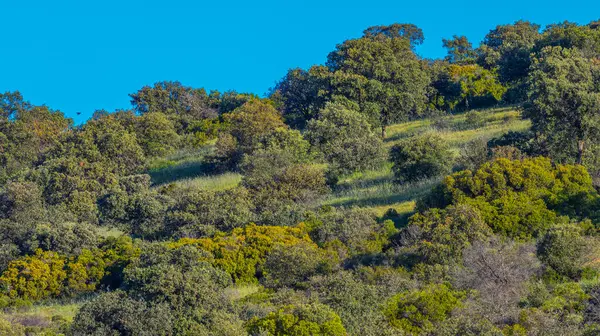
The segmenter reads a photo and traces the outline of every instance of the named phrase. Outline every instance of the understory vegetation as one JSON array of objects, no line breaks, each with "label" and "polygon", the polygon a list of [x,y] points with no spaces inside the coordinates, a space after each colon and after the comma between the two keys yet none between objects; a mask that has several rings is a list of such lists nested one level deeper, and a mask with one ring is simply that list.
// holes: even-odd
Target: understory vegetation
[{"label": "understory vegetation", "polygon": [[422,30],[411,24],[367,27],[362,36],[341,42],[328,56],[326,64],[290,70],[264,98],[250,93],[208,91],[174,82],[160,82],[131,94],[131,110],[97,111],[87,123],[76,125],[60,111],[31,104],[18,92],[0,93],[0,335],[172,335],[249,336],[524,335],[600,335],[600,22],[579,25],[567,22],[541,27],[526,20],[493,28],[476,49],[463,35],[442,41],[449,53],[443,60],[422,59],[414,50],[424,39]]}]

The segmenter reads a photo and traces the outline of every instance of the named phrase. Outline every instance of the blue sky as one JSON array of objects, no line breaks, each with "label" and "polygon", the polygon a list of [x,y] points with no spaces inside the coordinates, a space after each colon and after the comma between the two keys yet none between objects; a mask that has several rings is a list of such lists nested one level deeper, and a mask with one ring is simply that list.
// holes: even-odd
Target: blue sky
[{"label": "blue sky", "polygon": [[[2,41],[0,45],[0,92],[20,90],[25,98],[36,104],[47,104],[82,123],[97,109],[113,110],[130,107],[128,95],[144,85],[163,80],[177,80],[188,86],[263,94],[291,67],[305,67],[325,61],[327,53],[343,40],[356,37],[368,26],[394,23],[413,23],[424,29],[425,43],[417,50],[423,57],[441,57],[445,55],[440,39],[463,34],[477,44],[488,31],[498,25],[524,19],[544,25],[565,20],[584,23],[600,18],[600,0],[572,0],[567,2],[554,0],[454,1],[429,0],[329,1],[192,1],[114,0],[96,1],[0,0]],[[78,111],[83,113],[78,117],[74,114]]]}]

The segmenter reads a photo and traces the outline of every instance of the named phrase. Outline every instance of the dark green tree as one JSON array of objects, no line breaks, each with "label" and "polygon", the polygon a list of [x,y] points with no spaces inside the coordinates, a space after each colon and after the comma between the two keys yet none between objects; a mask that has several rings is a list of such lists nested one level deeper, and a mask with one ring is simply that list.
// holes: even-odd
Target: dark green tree
[{"label": "dark green tree", "polygon": [[464,64],[470,64],[474,62],[476,58],[476,54],[471,42],[469,42],[466,36],[460,36],[454,35],[452,39],[442,39],[443,47],[448,50],[448,55],[446,56],[446,60],[451,63]]},{"label": "dark green tree", "polygon": [[334,51],[329,54],[327,65],[333,73],[332,85],[334,94],[342,95],[358,103],[362,113],[368,115],[370,122],[375,126],[382,127],[382,137],[385,137],[385,128],[392,123],[422,115],[426,102],[426,91],[429,84],[429,78],[425,70],[425,64],[417,57],[412,48],[414,41],[422,41],[422,34],[415,34],[411,32],[420,30],[411,25],[408,35],[404,35],[405,30],[393,25],[386,27],[373,27],[366,30],[362,38],[348,40],[338,45]]},{"label": "dark green tree", "polygon": [[354,172],[377,168],[383,162],[384,152],[382,140],[374,134],[366,118],[358,112],[354,111],[339,103],[329,103],[320,113],[319,118],[311,120],[308,124],[306,136],[314,148],[323,154],[326,161],[330,166],[330,170],[335,174],[349,174]]},{"label": "dark green tree", "polygon": [[272,89],[271,98],[280,102],[281,106],[280,108],[287,124],[295,128],[304,128],[307,122],[316,117],[329,98],[330,88],[330,74],[328,68],[321,66],[313,66],[309,70],[295,69],[290,69],[284,78]]},{"label": "dark green tree", "polygon": [[574,161],[581,164],[587,149],[590,145],[600,142],[600,98],[600,66],[595,62],[584,57],[580,51],[573,49],[565,49],[561,47],[549,47],[542,50],[533,61],[528,80],[529,92],[527,104],[525,105],[524,116],[531,119],[533,131],[545,141],[554,159],[561,161]]},{"label": "dark green tree", "polygon": [[392,169],[397,180],[403,183],[416,181],[420,179],[433,177],[445,174],[450,172],[454,158],[452,152],[450,152],[448,144],[438,136],[429,134],[405,140],[391,148],[390,155],[390,159],[394,165]]}]

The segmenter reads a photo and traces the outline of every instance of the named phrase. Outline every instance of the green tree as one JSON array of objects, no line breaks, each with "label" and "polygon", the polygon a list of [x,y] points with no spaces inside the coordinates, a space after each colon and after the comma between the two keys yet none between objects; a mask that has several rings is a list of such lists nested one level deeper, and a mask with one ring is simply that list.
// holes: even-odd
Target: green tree
[{"label": "green tree", "polygon": [[173,317],[168,305],[164,304],[153,305],[153,304],[131,298],[124,291],[118,290],[111,292],[107,292],[88,302],[81,307],[69,329],[70,332],[75,335],[97,335],[101,336],[118,335],[159,335],[163,336],[172,335],[172,331]]},{"label": "green tree", "polygon": [[330,259],[332,255],[328,255],[322,250],[310,243],[303,243],[291,246],[277,246],[267,255],[263,270],[264,273],[263,284],[270,288],[277,288],[286,287],[303,289],[308,287],[308,282],[309,278],[318,274],[325,274],[332,270],[335,259]]},{"label": "green tree", "polygon": [[216,155],[218,159],[233,166],[237,166],[243,157],[244,154],[248,154],[260,147],[264,139],[279,128],[287,128],[280,114],[273,105],[268,102],[256,99],[252,99],[230,113],[225,114],[223,117],[228,126],[219,136],[216,146]]},{"label": "green tree", "polygon": [[45,106],[35,106],[24,100],[19,92],[0,94],[0,185],[23,170],[33,167],[43,160],[43,156],[54,150],[63,140],[64,135],[72,125],[72,120],[64,117],[63,113],[52,110]]},{"label": "green tree", "polygon": [[488,106],[501,100],[506,90],[499,82],[496,74],[479,66],[474,64],[468,65],[461,65],[453,64],[448,69],[450,79],[460,87],[460,93],[456,100],[449,101],[451,109],[461,104],[467,110],[473,107]]},{"label": "green tree", "polygon": [[597,58],[600,54],[600,30],[595,22],[585,25],[580,25],[576,23],[565,21],[565,22],[549,25],[545,28],[541,38],[537,41],[535,49],[538,51],[548,46],[561,47],[565,49],[577,49],[587,58]]},{"label": "green tree", "polygon": [[184,86],[178,82],[163,81],[155,83],[153,86],[145,86],[133,94],[130,94],[132,104],[137,113],[142,114],[159,112],[168,116],[175,124],[179,133],[183,132],[193,120],[208,119],[215,118],[218,113],[218,106],[220,103],[220,97],[215,97],[215,94],[208,95],[204,89],[195,89]]},{"label": "green tree", "polygon": [[386,223],[378,223],[374,214],[366,209],[357,208],[341,209],[324,207],[306,221],[307,226],[310,230],[310,234],[314,241],[325,247],[336,246],[341,243],[350,255],[377,253],[381,252],[384,246],[388,241],[388,236],[396,232],[392,228],[386,227]]},{"label": "green tree", "polygon": [[451,206],[443,210],[435,209],[431,209],[423,213],[419,213],[411,217],[408,228],[404,230],[403,238],[406,242],[410,242],[413,247],[425,262],[433,264],[435,263],[448,264],[458,261],[462,254],[463,249],[470,246],[473,242],[484,240],[492,234],[491,230],[485,223],[478,210],[471,206],[465,205],[460,205],[456,206]]},{"label": "green tree", "polygon": [[583,166],[558,165],[554,167],[548,158],[539,157],[519,160],[498,159],[484,164],[475,172],[467,170],[447,176],[439,187],[434,188],[428,196],[418,202],[418,209],[423,210],[430,208],[444,208],[451,204],[470,204],[479,210],[484,220],[494,231],[513,237],[527,238],[541,234],[553,224],[561,222],[559,215],[567,215],[578,218],[594,215],[598,195],[593,186],[591,178]]},{"label": "green tree", "polygon": [[271,94],[271,98],[281,103],[281,109],[286,123],[295,128],[304,128],[307,122],[317,116],[320,110],[324,107],[329,95],[329,85],[330,75],[328,69],[322,66],[313,66],[307,70],[298,69],[290,69],[286,75],[277,84],[272,90]]},{"label": "green tree", "polygon": [[391,148],[390,154],[390,158],[393,164],[392,169],[397,180],[404,183],[445,174],[450,172],[453,160],[453,154],[450,152],[448,144],[438,136],[434,135],[424,135],[416,138],[405,140]]},{"label": "green tree", "polygon": [[363,36],[373,38],[377,36],[382,36],[390,38],[401,38],[406,39],[409,41],[412,48],[422,44],[424,41],[424,34],[420,28],[413,24],[402,24],[396,23],[386,26],[372,26],[363,31]]},{"label": "green tree", "polygon": [[90,162],[97,162],[102,163],[105,167],[110,168],[117,174],[125,175],[136,171],[144,163],[145,159],[144,153],[136,135],[133,131],[128,131],[122,123],[113,115],[109,115],[98,119],[89,121],[82,128],[68,135],[66,142],[60,149],[53,153],[55,157],[74,156]]},{"label": "green tree", "polygon": [[153,157],[164,156],[171,153],[178,148],[179,142],[179,137],[172,122],[167,118],[165,114],[158,112],[152,112],[150,113],[146,113],[140,117],[139,117],[135,126],[135,131],[139,142],[143,149],[146,156]]},{"label": "green tree", "polygon": [[330,164],[330,170],[337,174],[349,174],[354,172],[377,168],[382,162],[384,157],[383,142],[372,131],[367,119],[361,114],[350,109],[339,103],[329,103],[320,113],[319,118],[311,120],[308,124],[306,136],[314,148],[323,154],[325,159]]},{"label": "green tree", "polygon": [[448,50],[448,54],[445,59],[450,63],[463,64],[470,64],[474,62],[476,54],[472,46],[472,43],[468,41],[467,36],[460,36],[454,35],[452,39],[442,39],[443,47]]},{"label": "green tree", "polygon": [[600,66],[595,62],[586,58],[577,50],[558,47],[549,47],[542,50],[534,59],[529,76],[529,92],[528,99],[524,112],[524,116],[531,119],[533,131],[545,140],[554,158],[560,161],[569,161],[574,158],[577,163],[582,164],[587,147],[600,141],[600,116],[597,112],[600,108]]},{"label": "green tree", "polygon": [[538,241],[537,254],[541,261],[550,267],[560,275],[573,279],[578,279],[581,274],[587,250],[586,241],[581,235],[581,228],[571,225],[553,227]]},{"label": "green tree", "polygon": [[526,98],[526,92],[525,81],[527,77],[531,60],[530,56],[536,44],[542,36],[540,33],[540,26],[530,22],[521,20],[511,24],[498,26],[487,34],[478,49],[479,56],[478,63],[485,68],[489,70],[496,70],[500,81],[503,85],[507,87],[508,91],[505,97],[508,101],[516,103],[523,102]]},{"label": "green tree", "polygon": [[387,126],[394,122],[405,120],[421,115],[424,110],[426,102],[426,91],[429,84],[429,77],[425,70],[425,65],[415,54],[412,48],[415,42],[422,41],[422,31],[414,26],[393,25],[391,26],[380,26],[368,28],[362,38],[348,40],[338,45],[334,51],[329,54],[327,64],[333,74],[332,81],[333,93],[344,96],[358,103],[362,112],[368,116],[371,123],[375,126],[381,127],[383,138]]}]

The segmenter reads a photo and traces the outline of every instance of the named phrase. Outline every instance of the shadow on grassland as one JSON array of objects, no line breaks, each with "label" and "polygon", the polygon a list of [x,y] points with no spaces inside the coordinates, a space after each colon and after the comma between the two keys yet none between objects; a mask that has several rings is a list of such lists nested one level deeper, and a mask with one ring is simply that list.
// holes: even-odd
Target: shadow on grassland
[{"label": "shadow on grassland", "polygon": [[160,185],[168,183],[175,182],[179,180],[195,178],[212,174],[216,172],[216,164],[205,162],[198,160],[200,161],[189,161],[174,165],[168,166],[163,168],[150,170],[148,173],[151,177],[153,186]]},{"label": "shadow on grassland", "polygon": [[354,189],[344,185],[343,190],[334,190],[333,197],[325,203],[333,206],[354,207],[352,206],[365,207],[375,207],[395,204],[419,199],[432,189],[442,179],[439,177],[433,178],[402,185],[394,183],[390,178],[380,178],[371,180],[367,183],[358,184]]}]

